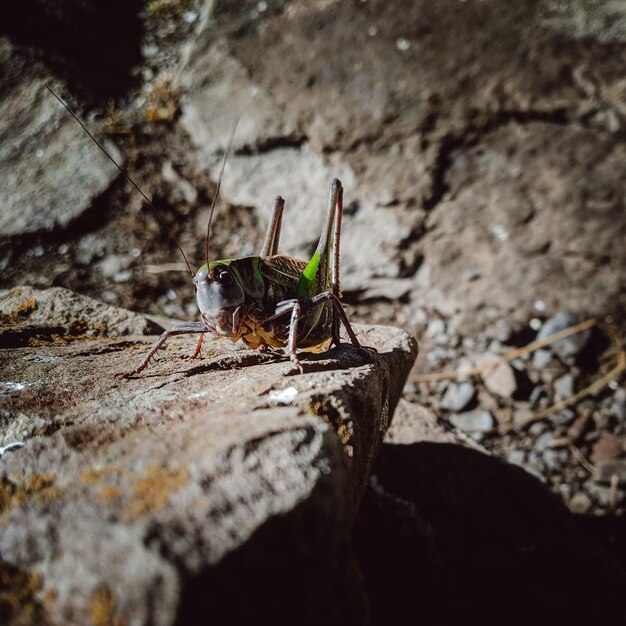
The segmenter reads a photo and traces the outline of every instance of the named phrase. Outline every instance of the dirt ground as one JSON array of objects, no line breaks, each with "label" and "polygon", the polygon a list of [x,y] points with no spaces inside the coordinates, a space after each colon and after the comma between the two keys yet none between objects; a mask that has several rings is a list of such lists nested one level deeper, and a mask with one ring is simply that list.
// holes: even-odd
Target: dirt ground
[{"label": "dirt ground", "polygon": [[[337,175],[345,186],[342,275],[351,320],[399,325],[418,337],[421,350],[405,397],[430,409],[445,423],[462,428],[486,447],[542,480],[578,514],[622,513],[626,483],[626,391],[619,359],[623,352],[626,261],[626,10],[619,3],[455,1],[314,0],[203,3],[184,0],[146,2],[135,23],[123,2],[110,5],[98,41],[83,37],[73,50],[45,36],[46,20],[83,35],[90,20],[68,1],[30,16],[39,28],[12,28],[0,42],[3,104],[0,161],[0,286],[62,286],[132,310],[184,319],[197,318],[193,288],[175,244],[132,186],[91,145],[77,125],[44,88],[46,80],[72,105],[94,134],[119,154],[129,175],[152,200],[195,268],[203,262],[207,218],[222,157],[236,116],[241,117],[218,200],[210,248],[211,258],[229,258],[259,251],[274,194],[286,196],[282,249],[305,258],[319,237],[328,180]],[[595,320],[586,334],[571,335],[569,346],[550,344],[538,352],[521,352],[496,369],[463,374],[513,350],[586,319]],[[556,403],[565,401],[609,373],[606,383],[596,393],[532,421]],[[34,208],[32,216],[20,214],[26,197]]]}]

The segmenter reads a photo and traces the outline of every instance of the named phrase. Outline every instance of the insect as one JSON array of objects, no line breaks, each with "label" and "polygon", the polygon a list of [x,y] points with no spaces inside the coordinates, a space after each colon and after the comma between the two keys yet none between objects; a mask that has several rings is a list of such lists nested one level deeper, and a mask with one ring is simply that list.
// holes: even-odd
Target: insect
[{"label": "insect", "polygon": [[[320,351],[340,343],[340,322],[344,326],[351,342],[361,352],[367,353],[358,341],[341,303],[339,276],[341,225],[343,209],[343,186],[337,178],[330,182],[326,215],[317,247],[309,261],[278,254],[282,217],[285,201],[280,195],[274,199],[272,215],[261,252],[256,256],[209,261],[209,244],[212,218],[234,130],[224,157],[210,212],[206,241],[206,261],[194,274],[182,249],[169,229],[184,258],[193,280],[201,321],[177,324],[163,333],[150,349],[144,360],[134,370],[120,375],[126,377],[138,374],[144,370],[169,337],[186,334],[200,334],[194,350],[188,357],[199,357],[206,332],[235,341],[241,340],[250,348],[263,351],[285,347],[296,372],[304,373],[297,352],[298,348]],[[48,87],[52,93],[70,113],[142,196],[163,224],[162,219],[149,199],[84,126],[67,105]]]}]

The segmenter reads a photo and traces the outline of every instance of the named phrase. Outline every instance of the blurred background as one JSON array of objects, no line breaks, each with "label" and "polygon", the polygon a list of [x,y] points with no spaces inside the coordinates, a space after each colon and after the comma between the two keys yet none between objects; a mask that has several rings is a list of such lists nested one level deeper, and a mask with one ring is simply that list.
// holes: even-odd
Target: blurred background
[{"label": "blurred background", "polygon": [[[242,1],[162,0],[137,1],[31,0],[15,4],[0,26],[0,288],[62,286],[124,308],[181,319],[197,319],[193,287],[174,243],[138,194],[45,88],[50,83],[152,200],[195,266],[202,263],[209,205],[234,119],[241,116],[213,221],[212,259],[247,255],[259,252],[275,194],[286,198],[281,251],[304,258],[314,250],[323,221],[328,181],[335,176],[344,182],[346,207],[342,235],[342,282],[352,321],[398,325],[418,337],[421,350],[404,397],[546,484],[574,512],[588,519],[616,519],[623,512],[626,489],[626,392],[623,373],[626,288],[626,3],[617,1],[534,0],[512,3],[492,1],[276,0]],[[533,342],[570,328],[581,331],[535,350]],[[613,551],[625,549],[611,530],[601,537]],[[484,365],[504,356],[497,368]]]}]

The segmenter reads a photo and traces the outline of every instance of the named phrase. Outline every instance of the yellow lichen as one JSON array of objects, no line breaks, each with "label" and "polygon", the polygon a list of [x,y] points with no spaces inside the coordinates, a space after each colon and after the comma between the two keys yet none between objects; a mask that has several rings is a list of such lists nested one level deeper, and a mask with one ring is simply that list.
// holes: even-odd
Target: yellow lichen
[{"label": "yellow lichen", "polygon": [[28,500],[32,500],[38,506],[57,498],[64,492],[63,488],[55,486],[56,478],[53,474],[33,474],[33,475],[22,477],[15,482],[10,481],[6,479],[0,479],[0,512],[5,512],[24,503]]},{"label": "yellow lichen", "polygon": [[[0,326],[13,326],[17,324],[37,309],[37,302],[35,298],[26,298],[12,311],[9,313],[0,312]],[[11,292],[9,296],[14,295],[19,297],[20,293]]]},{"label": "yellow lichen", "polygon": [[100,492],[100,497],[105,503],[110,501],[121,496],[123,492],[120,488],[112,485],[109,485],[101,487]]},{"label": "yellow lichen", "polygon": [[308,408],[308,412],[320,418],[332,426],[339,437],[344,447],[348,445],[352,438],[352,434],[350,424],[331,403],[326,400],[314,401],[309,404]]},{"label": "yellow lichen", "polygon": [[163,508],[169,500],[170,494],[186,484],[189,478],[189,473],[187,467],[175,468],[168,468],[157,465],[150,465],[144,470],[143,476],[136,481],[131,499],[126,504],[123,510],[125,515],[132,519],[134,519]]},{"label": "yellow lichen", "polygon": [[117,602],[114,595],[108,587],[104,585],[100,585],[90,594],[90,615],[92,623],[96,626],[125,626],[127,622],[122,616],[116,615],[117,607]]},{"label": "yellow lichen", "polygon": [[0,615],[5,616],[7,621],[20,615],[23,617],[32,616],[36,607],[35,595],[43,587],[43,575],[38,572],[31,573],[20,570],[14,566],[0,560]]},{"label": "yellow lichen", "polygon": [[84,484],[92,486],[107,477],[116,474],[124,474],[127,470],[125,467],[109,465],[109,466],[86,468],[82,473],[82,479]]},{"label": "yellow lichen", "polygon": [[44,604],[48,605],[53,604],[58,596],[58,592],[55,588],[50,588],[42,592],[40,596]]}]

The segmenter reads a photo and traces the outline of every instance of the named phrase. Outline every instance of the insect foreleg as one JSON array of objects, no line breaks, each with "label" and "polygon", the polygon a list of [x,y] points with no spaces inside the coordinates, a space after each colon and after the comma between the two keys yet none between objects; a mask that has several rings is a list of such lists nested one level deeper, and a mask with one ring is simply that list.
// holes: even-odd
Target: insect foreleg
[{"label": "insect foreleg", "polygon": [[177,335],[196,333],[202,333],[209,332],[212,330],[205,322],[193,322],[178,324],[163,333],[158,340],[154,343],[144,361],[133,371],[117,374],[122,377],[127,377],[138,374],[145,369],[158,350],[162,347],[169,337]]},{"label": "insect foreleg", "polygon": [[194,349],[191,353],[184,353],[179,356],[184,359],[195,359],[200,355],[204,339],[205,333],[201,333]]}]

